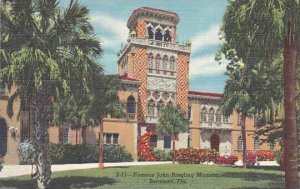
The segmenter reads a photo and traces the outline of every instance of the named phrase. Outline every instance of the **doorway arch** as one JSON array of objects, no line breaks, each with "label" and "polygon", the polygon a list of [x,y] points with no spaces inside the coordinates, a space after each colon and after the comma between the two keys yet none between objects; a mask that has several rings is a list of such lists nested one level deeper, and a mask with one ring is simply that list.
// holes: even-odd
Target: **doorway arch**
[{"label": "doorway arch", "polygon": [[211,144],[211,149],[215,149],[218,153],[219,152],[219,148],[220,142],[219,136],[217,134],[213,134],[211,137],[211,142],[210,140]]}]

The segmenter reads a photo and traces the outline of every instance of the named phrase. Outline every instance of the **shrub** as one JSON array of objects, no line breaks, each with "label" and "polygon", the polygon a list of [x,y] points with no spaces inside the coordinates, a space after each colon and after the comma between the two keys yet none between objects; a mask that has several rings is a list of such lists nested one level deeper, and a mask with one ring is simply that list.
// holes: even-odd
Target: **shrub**
[{"label": "shrub", "polygon": [[230,165],[234,165],[236,161],[237,162],[238,161],[238,157],[233,155],[229,155],[231,156],[220,156],[217,161],[217,164]]},{"label": "shrub", "polygon": [[205,162],[216,162],[219,155],[215,150],[205,149],[197,149],[190,148],[186,149],[180,149],[175,151],[175,161],[182,164],[197,164]]},{"label": "shrub", "polygon": [[248,153],[247,151],[246,158],[246,165],[249,166],[254,166],[256,162],[257,158],[257,155],[255,151],[249,151]]},{"label": "shrub", "polygon": [[25,141],[19,144],[18,149],[19,160],[20,162],[18,163],[22,165],[27,164],[32,164],[34,163],[35,153],[34,155],[35,150],[33,145],[31,141],[27,140],[25,140]]},{"label": "shrub", "polygon": [[281,166],[282,166],[282,161],[283,163],[282,159],[282,155],[280,150],[276,150],[275,153],[275,159],[277,163]]},{"label": "shrub", "polygon": [[3,165],[2,165],[4,162],[0,156],[0,173],[3,167]]},{"label": "shrub", "polygon": [[116,145],[105,145],[104,148],[104,162],[126,162],[133,161],[133,159],[130,153],[126,151],[124,146]]},{"label": "shrub", "polygon": [[[77,144],[79,145],[64,144],[58,143],[60,144],[51,144],[50,148],[51,152],[51,157],[52,163],[57,164],[83,163],[95,163],[99,161],[99,145],[95,144]],[[104,147],[104,162],[117,162],[132,161],[133,159],[130,153],[125,150],[125,147],[118,145],[111,144],[109,145],[105,144]]]},{"label": "shrub", "polygon": [[172,159],[172,155],[171,151],[167,152],[163,150],[155,150],[151,153],[157,158],[158,161],[171,161]]},{"label": "shrub", "polygon": [[273,161],[275,158],[275,152],[272,150],[257,150],[256,153],[257,156],[259,161],[266,161],[268,160]]}]

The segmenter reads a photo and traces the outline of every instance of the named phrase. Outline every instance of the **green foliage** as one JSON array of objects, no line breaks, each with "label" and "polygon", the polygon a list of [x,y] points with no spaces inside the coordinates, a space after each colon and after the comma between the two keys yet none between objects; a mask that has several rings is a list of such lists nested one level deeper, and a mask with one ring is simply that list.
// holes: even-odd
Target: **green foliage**
[{"label": "green foliage", "polygon": [[[77,145],[65,144],[60,143],[58,144],[51,144],[50,149],[52,163],[57,164],[83,163],[94,163],[98,162],[99,154],[99,145],[95,144],[81,144]],[[104,145],[104,162],[128,162],[133,160],[131,154],[127,152],[123,146],[110,144],[112,145]]]},{"label": "green foliage", "polygon": [[175,157],[175,161],[176,161],[181,164],[197,164],[207,162],[212,162],[216,163],[218,159],[219,155],[219,153],[214,150],[208,149],[197,149],[189,148],[187,149],[182,149],[176,150]]},{"label": "green foliage", "polygon": [[34,162],[35,154],[35,150],[33,145],[31,141],[27,140],[26,140],[21,143],[19,143],[18,150],[19,160],[19,164],[23,165],[28,164],[33,164]]},{"label": "green foliage", "polygon": [[128,162],[133,161],[133,159],[130,153],[126,151],[124,146],[116,145],[112,145],[114,144],[109,145],[105,144],[107,145],[104,145],[104,162]]},{"label": "green foliage", "polygon": [[171,161],[172,159],[172,155],[171,151],[159,150],[153,150],[152,153],[157,159],[157,161]]},{"label": "green foliage", "polygon": [[185,114],[178,105],[177,107],[170,105],[169,105],[161,110],[161,114],[159,118],[158,124],[156,128],[157,131],[162,133],[175,134],[173,133],[177,134],[181,132],[185,132],[188,130],[188,126],[189,122],[187,118],[186,119],[186,114]]},{"label": "green foliage", "polygon": [[3,164],[4,162],[2,158],[0,158],[0,173],[3,167]]},{"label": "green foliage", "polygon": [[276,150],[275,153],[275,159],[278,164],[281,165],[281,157],[282,159],[281,155],[282,157],[281,152],[280,150]]}]

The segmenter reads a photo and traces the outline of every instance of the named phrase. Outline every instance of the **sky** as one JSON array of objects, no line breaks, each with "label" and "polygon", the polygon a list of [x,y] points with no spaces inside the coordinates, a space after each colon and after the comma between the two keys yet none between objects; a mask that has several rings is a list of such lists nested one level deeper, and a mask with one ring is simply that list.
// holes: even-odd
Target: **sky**
[{"label": "sky", "polygon": [[[183,43],[189,40],[192,42],[192,50],[190,63],[189,84],[189,90],[208,92],[213,92],[222,93],[224,88],[226,77],[224,74],[226,66],[226,63],[220,65],[214,61],[214,57],[219,47],[219,39],[218,34],[228,1],[226,0],[79,0],[79,2],[87,6],[90,11],[91,22],[94,28],[96,36],[100,40],[103,50],[102,58],[96,61],[104,66],[105,73],[110,74],[117,74],[117,53],[126,42],[128,35],[127,21],[133,11],[138,8],[143,7],[151,7],[175,12],[179,15],[180,20],[177,26],[177,34],[179,43]],[[61,0],[63,5],[67,4],[68,0]]]}]

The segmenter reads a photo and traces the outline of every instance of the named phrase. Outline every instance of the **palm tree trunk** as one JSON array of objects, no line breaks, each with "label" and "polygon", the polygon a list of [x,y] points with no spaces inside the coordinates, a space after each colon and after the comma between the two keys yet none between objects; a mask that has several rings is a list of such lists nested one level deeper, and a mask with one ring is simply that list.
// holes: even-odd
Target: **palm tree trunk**
[{"label": "palm tree trunk", "polygon": [[285,189],[293,189],[298,188],[298,170],[297,172],[298,166],[298,147],[296,119],[296,66],[297,50],[295,41],[292,29],[290,21],[288,24],[288,35],[285,41],[284,50],[284,94],[285,116]]},{"label": "palm tree trunk", "polygon": [[104,144],[103,135],[103,115],[100,115],[99,120],[99,128],[100,126],[99,131],[99,169],[104,169],[104,155],[103,153],[104,149],[102,148],[104,148],[103,144],[104,146],[103,142]]},{"label": "palm tree trunk", "polygon": [[48,130],[49,124],[48,120],[49,116],[48,111],[49,110],[48,103],[48,97],[46,88],[46,84],[44,83],[41,88],[37,90],[36,96],[33,100],[34,121],[33,128],[33,143],[35,150],[35,159],[34,163],[35,173],[31,176],[37,180],[37,189],[45,189],[50,182],[51,170],[50,152],[49,145],[49,137]]},{"label": "palm tree trunk", "polygon": [[246,168],[247,168],[247,159],[246,154],[247,156],[246,151],[247,153],[246,144],[246,127],[245,129],[246,125],[245,127],[246,119],[246,117],[244,113],[242,113],[241,118],[241,126],[242,136],[243,144],[242,142],[243,146],[243,167]]},{"label": "palm tree trunk", "polygon": [[173,142],[172,148],[173,158],[172,159],[172,163],[175,164],[175,136],[176,136],[174,132],[172,135],[172,144]]}]

